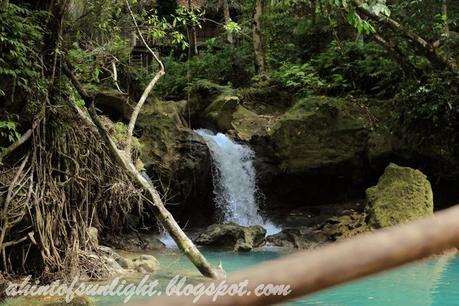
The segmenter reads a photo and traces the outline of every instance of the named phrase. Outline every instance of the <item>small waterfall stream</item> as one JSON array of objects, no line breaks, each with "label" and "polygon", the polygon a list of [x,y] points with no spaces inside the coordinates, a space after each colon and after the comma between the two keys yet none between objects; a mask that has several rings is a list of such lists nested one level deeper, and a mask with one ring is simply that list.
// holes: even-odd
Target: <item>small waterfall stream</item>
[{"label": "small waterfall stream", "polygon": [[254,153],[248,146],[239,144],[234,141],[229,137],[221,133],[215,134],[208,130],[200,129],[195,131],[198,135],[202,136],[208,146],[211,153],[214,165],[214,191],[216,204],[221,209],[224,218],[223,222],[233,222],[243,226],[256,225],[262,225],[266,227],[269,232],[276,231],[273,225],[264,221],[260,214],[257,201],[259,193],[257,189],[256,178],[256,172],[253,165]]}]

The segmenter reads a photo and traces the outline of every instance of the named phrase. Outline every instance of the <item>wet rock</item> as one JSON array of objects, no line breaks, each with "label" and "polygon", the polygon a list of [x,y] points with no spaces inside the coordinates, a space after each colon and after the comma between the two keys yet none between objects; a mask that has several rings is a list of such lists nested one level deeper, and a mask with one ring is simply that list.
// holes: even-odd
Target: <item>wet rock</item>
[{"label": "wet rock", "polygon": [[113,264],[113,268],[118,268],[118,270],[120,266],[122,269],[131,270],[135,268],[133,262],[128,258],[126,258],[118,254],[116,251],[109,247],[105,246],[99,246],[98,251],[105,257],[115,261],[118,266],[119,264],[119,267]]},{"label": "wet rock", "polygon": [[195,239],[195,244],[209,246],[231,248],[236,251],[249,251],[264,244],[265,240],[266,230],[261,226],[252,226],[246,227],[238,225],[234,223],[230,223],[226,224],[215,224],[210,226],[205,230]]},{"label": "wet rock", "polygon": [[151,273],[155,272],[159,269],[160,265],[156,258],[154,256],[150,255],[141,255],[141,256],[132,260],[134,267],[138,272],[145,273]]},{"label": "wet rock", "polygon": [[315,230],[310,227],[299,227],[297,228],[290,228],[282,230],[281,232],[267,237],[266,241],[271,244],[278,247],[288,248],[307,249],[316,247],[322,245],[328,241],[327,237],[320,231]]},{"label": "wet rock", "polygon": [[352,237],[354,236],[371,230],[371,228],[366,224],[365,219],[365,214],[355,212],[348,215],[337,216],[329,218],[328,220],[319,226],[321,233],[330,241],[335,241]]},{"label": "wet rock", "polygon": [[375,228],[391,226],[429,216],[433,214],[433,195],[430,183],[422,172],[408,167],[401,167],[395,164],[391,163],[386,169],[383,175],[381,176],[377,185],[366,190],[368,204],[366,209],[368,216],[368,224]]}]

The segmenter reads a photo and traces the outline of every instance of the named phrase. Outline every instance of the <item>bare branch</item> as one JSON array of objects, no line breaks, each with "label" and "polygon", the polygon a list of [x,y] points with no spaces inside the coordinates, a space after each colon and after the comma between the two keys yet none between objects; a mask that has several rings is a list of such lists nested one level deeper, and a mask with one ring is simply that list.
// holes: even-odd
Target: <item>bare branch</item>
[{"label": "bare branch", "polygon": [[138,34],[148,51],[151,53],[155,60],[160,66],[160,70],[158,71],[145,89],[140,99],[134,109],[131,115],[130,121],[128,127],[128,131],[126,145],[125,150],[128,158],[130,159],[131,157],[132,137],[136,122],[141,109],[143,106],[151,91],[159,80],[165,73],[165,69],[164,65],[157,54],[152,50],[146,41],[139,27],[131,8],[128,0],[125,0],[127,6],[130,14],[137,30]]}]

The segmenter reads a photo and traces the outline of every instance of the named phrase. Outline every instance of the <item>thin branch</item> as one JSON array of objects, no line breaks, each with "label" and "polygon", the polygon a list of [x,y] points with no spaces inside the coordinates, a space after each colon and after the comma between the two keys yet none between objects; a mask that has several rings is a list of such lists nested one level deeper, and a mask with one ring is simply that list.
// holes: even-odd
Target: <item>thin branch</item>
[{"label": "thin branch", "polygon": [[451,72],[458,73],[458,67],[453,63],[444,55],[439,52],[434,46],[425,39],[397,21],[387,16],[383,15],[376,15],[368,10],[362,7],[360,0],[353,0],[353,3],[357,12],[364,15],[377,22],[387,26],[394,31],[399,33],[403,36],[407,38],[411,43],[418,47],[431,62],[438,64],[450,70]]},{"label": "thin branch", "polygon": [[128,131],[125,150],[126,154],[129,159],[131,158],[131,153],[132,141],[133,133],[138,116],[144,104],[150,93],[156,84],[159,80],[165,73],[165,68],[163,63],[160,59],[158,55],[152,50],[146,41],[140,29],[136,20],[133,12],[131,8],[128,0],[125,0],[127,6],[130,14],[137,30],[138,34],[148,51],[151,53],[155,60],[160,66],[160,70],[158,71],[145,89],[140,99],[134,109],[131,115],[130,121],[128,127]]}]

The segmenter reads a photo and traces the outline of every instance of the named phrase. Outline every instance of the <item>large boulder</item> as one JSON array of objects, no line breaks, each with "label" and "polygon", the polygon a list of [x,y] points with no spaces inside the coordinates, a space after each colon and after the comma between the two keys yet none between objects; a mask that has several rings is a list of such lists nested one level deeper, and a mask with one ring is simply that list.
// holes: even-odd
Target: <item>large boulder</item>
[{"label": "large boulder", "polygon": [[366,190],[368,203],[366,211],[368,216],[368,223],[371,227],[378,228],[396,225],[428,216],[433,215],[433,195],[430,183],[422,172],[408,167],[401,167],[392,163],[385,169],[385,173],[381,176],[377,185]]},{"label": "large boulder", "polygon": [[130,116],[133,110],[132,104],[128,103],[129,97],[113,89],[102,89],[97,92],[95,96],[95,105],[98,109],[102,110],[104,114],[114,121],[125,121],[130,119]]},{"label": "large boulder", "polygon": [[227,224],[215,224],[210,226],[195,239],[195,243],[199,245],[218,247],[231,248],[236,251],[249,251],[256,247],[261,246],[265,241],[266,230],[261,226],[252,226],[246,227],[238,225],[234,223],[229,223]]}]

